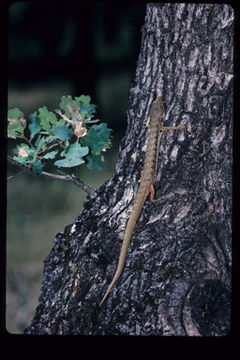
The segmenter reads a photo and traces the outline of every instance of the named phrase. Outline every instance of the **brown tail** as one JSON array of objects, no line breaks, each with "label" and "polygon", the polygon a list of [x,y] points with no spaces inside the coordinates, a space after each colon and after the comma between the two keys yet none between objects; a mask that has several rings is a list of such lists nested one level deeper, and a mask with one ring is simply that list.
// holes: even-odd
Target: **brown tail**
[{"label": "brown tail", "polygon": [[[126,258],[129,245],[132,235],[135,226],[141,211],[141,209],[147,195],[147,192],[141,199],[137,201],[136,202],[128,221],[126,228],[125,233],[119,258],[118,266],[112,281],[109,286],[104,296],[99,305],[100,308],[101,306],[107,297],[109,293],[120,276],[122,272]],[[139,198],[137,197],[136,197],[136,201]],[[140,202],[140,204],[137,203]]]}]

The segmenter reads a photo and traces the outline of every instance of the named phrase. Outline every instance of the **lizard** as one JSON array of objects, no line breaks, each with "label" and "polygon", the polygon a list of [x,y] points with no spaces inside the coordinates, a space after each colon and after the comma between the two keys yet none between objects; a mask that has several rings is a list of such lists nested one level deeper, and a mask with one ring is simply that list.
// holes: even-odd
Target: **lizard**
[{"label": "lizard", "polygon": [[157,169],[157,163],[160,141],[162,134],[164,130],[177,130],[183,128],[183,124],[180,123],[178,126],[168,127],[163,126],[163,121],[165,114],[162,98],[158,96],[151,104],[149,113],[146,125],[149,129],[149,133],[148,137],[143,169],[141,173],[140,183],[126,227],[119,258],[117,269],[111,282],[106,292],[99,305],[100,308],[120,276],[122,272],[125,262],[130,241],[136,224],[148,195],[150,194],[150,200],[154,202],[159,201],[162,197],[155,199],[155,193],[154,184],[156,179]]}]

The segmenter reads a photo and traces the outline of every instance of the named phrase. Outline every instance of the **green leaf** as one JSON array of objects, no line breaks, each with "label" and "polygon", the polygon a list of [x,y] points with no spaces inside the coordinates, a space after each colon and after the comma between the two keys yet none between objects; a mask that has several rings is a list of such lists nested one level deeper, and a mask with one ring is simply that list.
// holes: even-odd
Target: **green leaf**
[{"label": "green leaf", "polygon": [[38,109],[39,113],[38,118],[40,120],[40,124],[43,130],[49,130],[52,126],[54,124],[57,122],[57,118],[55,114],[53,112],[49,112],[46,106],[45,106]]},{"label": "green leaf", "polygon": [[64,159],[58,160],[53,164],[59,167],[72,167],[77,166],[85,162],[82,158],[84,156],[88,154],[89,150],[89,148],[87,147],[81,147],[77,140],[76,142],[70,145],[67,149],[67,150],[62,153],[65,157]]},{"label": "green leaf", "polygon": [[54,159],[56,156],[58,152],[58,150],[54,150],[54,151],[49,152],[44,155],[43,158],[46,159]]},{"label": "green leaf", "polygon": [[[51,129],[50,128],[46,134],[47,136],[47,134],[54,137],[55,133],[55,131]],[[42,132],[41,131],[41,133],[42,133]]]},{"label": "green leaf", "polygon": [[22,117],[24,117],[24,115],[22,111],[21,111],[17,108],[12,108],[14,109],[10,109],[8,112],[8,118],[13,119],[18,119]]},{"label": "green leaf", "polygon": [[14,156],[13,158],[14,160],[20,162],[18,163],[22,163],[27,164],[28,163],[28,159],[29,158],[25,157]]},{"label": "green leaf", "polygon": [[65,115],[70,118],[70,109],[71,109],[73,113],[77,113],[81,112],[83,119],[85,116],[89,117],[93,116],[93,115],[96,111],[96,105],[92,104],[90,104],[91,99],[90,96],[86,95],[81,95],[80,97],[76,97],[75,96],[74,101],[70,95],[66,96],[62,96],[60,106],[61,109],[65,111]]},{"label": "green leaf", "polygon": [[23,144],[20,145],[23,145],[18,148],[28,151],[28,155],[27,157],[15,156],[12,158],[15,160],[19,162],[19,163],[28,164],[32,163],[33,168],[33,172],[35,175],[42,172],[43,165],[42,164],[40,160],[36,159],[36,153],[30,149],[27,145]]},{"label": "green leaf", "polygon": [[24,118],[24,114],[17,108],[13,108],[15,109],[10,109],[8,112],[8,137],[14,139],[16,139],[16,137],[21,137],[24,132],[24,130],[26,126],[26,121]]},{"label": "green leaf", "polygon": [[32,148],[31,148],[27,145],[23,143],[19,145],[21,146],[16,147],[18,148],[18,156],[15,156],[14,159],[15,160],[21,163],[31,163],[35,162],[37,153],[36,154],[36,149]]},{"label": "green leaf", "polygon": [[108,148],[109,147],[111,142],[110,138],[111,132],[112,130],[107,128],[107,124],[106,123],[102,123],[98,125],[93,125],[89,130],[86,136],[80,139],[81,144],[85,146],[89,146],[91,149],[93,154],[95,155],[99,155],[104,148]]},{"label": "green leaf", "polygon": [[66,121],[63,119],[61,119],[57,121],[53,126],[53,130],[55,130],[56,126],[60,125],[65,124]]},{"label": "green leaf", "polygon": [[69,95],[67,96],[62,96],[60,104],[60,108],[65,111],[65,115],[68,117],[70,117],[69,107],[70,107],[77,110],[77,106],[79,109],[79,105],[77,101],[73,100],[71,96]]},{"label": "green leaf", "polygon": [[31,163],[35,162],[36,158],[36,152],[34,151],[30,151],[28,156],[27,159],[27,163]]},{"label": "green leaf", "polygon": [[103,168],[102,156],[100,155],[96,155],[92,154],[86,157],[88,161],[89,162],[85,165],[91,170],[95,170],[96,169],[101,171]]},{"label": "green leaf", "polygon": [[8,127],[8,136],[7,134],[8,138],[16,139],[16,134],[12,129]]},{"label": "green leaf", "polygon": [[88,117],[92,117],[96,111],[96,105],[92,104],[88,104],[84,105],[81,105],[80,108],[80,113],[84,116],[82,116],[83,118]]},{"label": "green leaf", "polygon": [[74,133],[72,130],[65,125],[61,124],[63,125],[57,125],[54,131],[54,135],[59,139],[63,141],[66,141],[71,139]]},{"label": "green leaf", "polygon": [[20,122],[16,123],[13,123],[8,125],[8,136],[9,138],[16,139],[16,137],[21,137],[21,135],[22,135],[24,131],[24,127],[22,126]]},{"label": "green leaf", "polygon": [[81,104],[79,105],[86,105],[90,104],[91,99],[89,95],[82,95],[79,97],[75,97],[75,100]]},{"label": "green leaf", "polygon": [[34,163],[33,161],[33,171],[34,175],[40,174],[42,172],[43,166],[40,160],[37,159],[37,161],[36,159]]},{"label": "green leaf", "polygon": [[36,148],[36,152],[40,152],[39,151],[44,149],[45,148],[46,148],[48,142],[48,138],[44,137],[40,135],[39,135],[37,139],[34,144]]},{"label": "green leaf", "polygon": [[39,133],[41,129],[40,122],[40,121],[37,117],[37,113],[36,111],[32,114],[30,114],[29,118],[31,122],[31,124],[29,126],[30,131],[31,135],[30,138],[33,139],[35,135]]}]

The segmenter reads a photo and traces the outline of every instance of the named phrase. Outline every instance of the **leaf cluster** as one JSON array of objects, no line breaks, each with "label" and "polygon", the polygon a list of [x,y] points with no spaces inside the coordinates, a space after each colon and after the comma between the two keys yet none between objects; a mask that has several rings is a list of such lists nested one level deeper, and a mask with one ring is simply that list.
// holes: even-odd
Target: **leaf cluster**
[{"label": "leaf cluster", "polygon": [[62,96],[59,108],[53,112],[48,110],[46,106],[41,107],[29,116],[29,120],[26,120],[22,111],[17,108],[8,110],[8,137],[15,140],[20,139],[21,141],[14,150],[15,156],[12,158],[22,164],[28,164],[32,169],[35,174],[40,174],[48,161],[53,159],[55,167],[70,168],[84,164],[90,169],[95,169],[102,170],[104,158],[102,152],[106,151],[111,145],[111,129],[108,128],[106,123],[95,124],[100,121],[93,118],[96,112],[96,105],[90,103],[90,96],[82,95],[73,99],[70,95]]}]

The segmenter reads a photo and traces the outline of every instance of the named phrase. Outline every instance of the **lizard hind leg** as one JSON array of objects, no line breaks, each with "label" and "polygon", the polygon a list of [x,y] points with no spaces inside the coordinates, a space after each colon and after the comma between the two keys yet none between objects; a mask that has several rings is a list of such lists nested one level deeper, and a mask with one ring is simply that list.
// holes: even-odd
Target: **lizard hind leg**
[{"label": "lizard hind leg", "polygon": [[156,199],[155,198],[155,191],[154,186],[155,185],[151,184],[149,186],[150,199],[152,202],[156,202],[162,199],[162,196]]},{"label": "lizard hind leg", "polygon": [[147,117],[146,123],[146,127],[149,128],[150,128],[150,124],[151,118],[149,114]]}]

